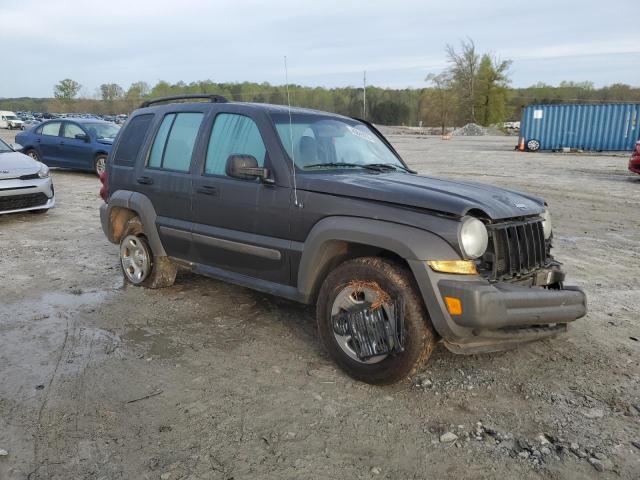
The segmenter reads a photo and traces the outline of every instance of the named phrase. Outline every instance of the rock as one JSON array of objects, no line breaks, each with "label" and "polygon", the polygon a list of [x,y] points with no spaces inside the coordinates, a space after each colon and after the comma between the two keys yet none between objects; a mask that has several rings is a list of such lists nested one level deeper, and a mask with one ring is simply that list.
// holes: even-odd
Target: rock
[{"label": "rock", "polygon": [[375,475],[379,475],[382,471],[381,468],[377,467],[372,467],[371,469],[371,473]]},{"label": "rock", "polygon": [[598,408],[587,408],[589,409],[584,409],[582,412],[583,416],[589,419],[596,419],[601,418],[604,416],[604,412],[602,409]]},{"label": "rock", "polygon": [[161,480],[169,480],[171,476],[171,472],[166,472],[160,475]]},{"label": "rock", "polygon": [[605,468],[603,462],[593,457],[590,457],[588,461],[596,470],[600,472],[604,472]]},{"label": "rock", "polygon": [[4,449],[0,449],[0,456],[6,456],[8,455],[8,451]]},{"label": "rock", "polygon": [[640,449],[640,441],[632,441],[631,444],[638,449]]},{"label": "rock", "polygon": [[551,454],[551,450],[547,447],[545,446],[540,449],[540,453],[543,455],[549,455]]},{"label": "rock", "polygon": [[579,451],[579,444],[574,442],[573,441],[570,445],[570,450],[575,453]]},{"label": "rock", "polygon": [[549,445],[550,443],[546,436],[543,434],[539,434],[536,438],[540,445]]},{"label": "rock", "polygon": [[448,443],[456,441],[458,439],[457,435],[451,432],[447,432],[440,436],[440,442],[444,443]]},{"label": "rock", "polygon": [[512,451],[516,451],[516,452],[520,450],[515,439],[506,439],[501,442],[498,446],[498,448],[503,449],[511,450]]},{"label": "rock", "polygon": [[594,457],[599,460],[603,461],[607,459],[607,458],[603,453],[599,452],[594,452],[593,457]]},{"label": "rock", "polygon": [[530,455],[530,453],[526,450],[522,450],[518,455],[518,457],[524,459],[528,459]]}]

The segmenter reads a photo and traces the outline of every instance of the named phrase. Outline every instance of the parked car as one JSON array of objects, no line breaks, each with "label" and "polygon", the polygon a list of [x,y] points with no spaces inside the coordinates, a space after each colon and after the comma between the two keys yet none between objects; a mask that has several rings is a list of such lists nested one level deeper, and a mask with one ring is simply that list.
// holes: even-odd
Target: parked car
[{"label": "parked car", "polygon": [[24,153],[49,166],[91,171],[99,175],[104,169],[107,156],[111,150],[112,144],[118,132],[120,127],[112,123],[91,119],[66,118],[46,121],[35,128],[16,135],[16,141],[24,147]]},{"label": "parked car", "polygon": [[333,359],[354,378],[375,384],[394,382],[411,375],[428,358],[438,340],[457,354],[499,350],[565,332],[568,323],[586,314],[586,296],[579,288],[567,286],[561,265],[551,256],[552,222],[543,198],[487,185],[422,176],[411,170],[381,133],[370,123],[329,113],[273,105],[230,102],[212,95],[209,102],[161,104],[177,97],[148,101],[132,114],[115,144],[102,177],[101,225],[109,241],[120,245],[120,263],[127,282],[154,288],[172,285],[178,267],[315,306],[320,338]]},{"label": "parked car", "polygon": [[16,144],[9,145],[0,139],[0,214],[27,211],[42,213],[54,206],[55,202],[53,183],[47,166],[19,152],[21,146]]},{"label": "parked car", "polygon": [[638,140],[635,145],[634,149],[629,160],[629,164],[628,167],[631,172],[638,174],[640,174],[640,140]]},{"label": "parked car", "polygon": [[17,129],[22,129],[23,122],[14,112],[8,111],[0,111],[0,128],[5,128],[10,130]]},{"label": "parked car", "polygon": [[28,130],[42,123],[41,121],[34,118],[32,118],[24,121],[22,128],[22,130]]}]

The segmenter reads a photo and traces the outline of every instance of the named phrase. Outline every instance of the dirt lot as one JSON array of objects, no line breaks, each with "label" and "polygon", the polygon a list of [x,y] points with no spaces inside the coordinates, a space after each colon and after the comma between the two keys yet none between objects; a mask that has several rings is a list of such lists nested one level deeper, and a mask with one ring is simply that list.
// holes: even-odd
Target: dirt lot
[{"label": "dirt lot", "polygon": [[[0,457],[0,479],[86,479],[413,478],[636,478],[640,477],[640,351],[638,316],[640,304],[640,178],[626,171],[627,156],[513,153],[513,137],[457,137],[449,141],[392,131],[390,138],[408,162],[422,173],[477,180],[543,195],[552,209],[556,237],[555,254],[568,270],[570,282],[586,288],[590,304],[590,315],[572,325],[567,335],[498,354],[455,356],[439,346],[418,380],[380,389],[352,381],[333,366],[319,346],[312,308],[202,277],[182,274],[174,287],[155,291],[123,286],[115,246],[107,242],[98,223],[98,180],[90,174],[54,171],[58,204],[46,215],[23,214],[0,216],[0,447],[9,453]],[[440,442],[441,434],[457,434],[456,442]]]}]

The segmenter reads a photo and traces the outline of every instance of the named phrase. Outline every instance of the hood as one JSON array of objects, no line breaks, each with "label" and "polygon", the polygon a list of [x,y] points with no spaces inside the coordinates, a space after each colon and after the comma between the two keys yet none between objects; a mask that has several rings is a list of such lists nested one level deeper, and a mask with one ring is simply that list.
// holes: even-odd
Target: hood
[{"label": "hood", "polygon": [[28,156],[18,152],[8,152],[6,153],[0,153],[0,179],[5,179],[16,178],[25,175],[35,174],[40,170],[41,164]]},{"label": "hood", "polygon": [[298,176],[298,189],[404,205],[437,211],[462,217],[472,210],[481,210],[494,220],[540,214],[544,208],[544,202],[541,198],[502,188],[480,183],[459,181],[402,173],[387,173],[375,174],[358,171],[351,172],[308,174]]}]

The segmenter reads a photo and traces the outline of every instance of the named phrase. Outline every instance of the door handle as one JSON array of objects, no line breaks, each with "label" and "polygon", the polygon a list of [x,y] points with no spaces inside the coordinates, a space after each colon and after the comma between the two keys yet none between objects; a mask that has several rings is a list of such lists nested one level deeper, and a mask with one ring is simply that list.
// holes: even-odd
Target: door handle
[{"label": "door handle", "polygon": [[38,143],[41,143],[41,139],[37,138],[39,139],[36,139],[37,144]]},{"label": "door handle", "polygon": [[207,195],[218,196],[219,191],[217,187],[208,185],[203,185],[198,187],[197,187],[196,191],[203,194]]},{"label": "door handle", "polygon": [[149,177],[143,176],[137,178],[137,182],[140,184],[143,184],[148,185],[153,184],[153,179]]}]

